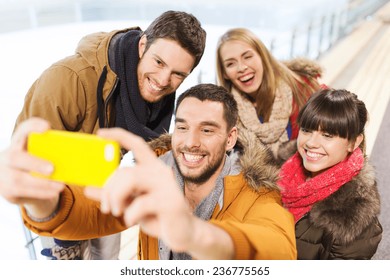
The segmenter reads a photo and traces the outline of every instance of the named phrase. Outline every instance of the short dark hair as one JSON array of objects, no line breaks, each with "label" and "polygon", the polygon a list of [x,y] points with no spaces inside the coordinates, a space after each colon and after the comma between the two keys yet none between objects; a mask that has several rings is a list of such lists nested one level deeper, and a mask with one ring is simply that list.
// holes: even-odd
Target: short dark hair
[{"label": "short dark hair", "polygon": [[232,94],[225,89],[224,87],[209,83],[210,84],[200,84],[192,87],[188,89],[179,96],[177,100],[175,115],[181,103],[184,99],[188,97],[192,97],[196,98],[201,101],[210,101],[222,103],[224,111],[224,118],[227,123],[227,127],[228,131],[232,128],[237,124],[238,116],[238,110],[237,103]]},{"label": "short dark hair", "polygon": [[368,117],[368,112],[363,101],[359,100],[356,94],[350,92],[344,89],[322,89],[313,94],[301,110],[297,120],[300,127],[301,128],[309,130],[320,130],[336,136],[347,139],[350,141],[355,141],[360,134],[364,135],[364,130]]},{"label": "short dark hair", "polygon": [[191,14],[179,11],[171,11],[171,10],[163,13],[152,22],[142,34],[146,35],[147,41],[145,51],[149,49],[150,45],[156,40],[161,38],[174,40],[179,43],[181,47],[182,47],[195,57],[195,61],[193,69],[198,65],[205,50],[206,38],[206,31],[201,26],[201,24],[197,18]]}]

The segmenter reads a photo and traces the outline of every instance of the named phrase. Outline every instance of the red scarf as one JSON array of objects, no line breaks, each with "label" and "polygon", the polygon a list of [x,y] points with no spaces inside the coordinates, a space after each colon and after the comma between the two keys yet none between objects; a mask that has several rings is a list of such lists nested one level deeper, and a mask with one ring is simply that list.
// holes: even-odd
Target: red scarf
[{"label": "red scarf", "polygon": [[304,167],[302,163],[302,158],[298,152],[283,164],[280,174],[280,179],[277,184],[281,187],[282,200],[286,208],[294,215],[295,221],[297,221],[308,212],[315,203],[326,198],[339,189],[343,185],[348,182],[359,173],[363,166],[364,162],[364,157],[360,148],[356,148],[351,155],[341,162],[331,167],[327,170],[310,179],[306,177]]}]

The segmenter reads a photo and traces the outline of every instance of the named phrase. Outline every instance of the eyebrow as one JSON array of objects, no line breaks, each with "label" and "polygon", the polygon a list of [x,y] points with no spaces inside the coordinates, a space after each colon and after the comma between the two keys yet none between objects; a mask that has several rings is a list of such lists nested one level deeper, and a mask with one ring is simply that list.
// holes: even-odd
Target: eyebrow
[{"label": "eyebrow", "polygon": [[254,51],[250,49],[246,51],[241,55],[243,56],[248,54],[249,53],[253,52]]},{"label": "eyebrow", "polygon": [[[221,125],[218,123],[214,121],[203,121],[199,124],[202,126],[212,126],[217,128],[221,128]],[[185,119],[181,118],[175,118],[175,123],[187,123],[187,121]]]},{"label": "eyebrow", "polygon": [[[158,55],[154,53],[153,52],[154,57],[159,60],[160,60],[162,64],[166,67],[168,66],[166,62]],[[173,73],[183,75],[185,77],[187,77],[191,74],[189,73],[188,73],[180,71],[173,71]]]}]

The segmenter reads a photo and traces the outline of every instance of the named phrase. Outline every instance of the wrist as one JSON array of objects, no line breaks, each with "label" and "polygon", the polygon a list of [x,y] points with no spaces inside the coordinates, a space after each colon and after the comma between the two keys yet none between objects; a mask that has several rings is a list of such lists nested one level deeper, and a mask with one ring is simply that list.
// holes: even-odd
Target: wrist
[{"label": "wrist", "polygon": [[201,259],[232,259],[234,256],[234,244],[232,239],[228,233],[223,229],[217,226],[205,221],[199,219],[193,230],[194,233],[189,252],[194,258]]},{"label": "wrist", "polygon": [[36,222],[46,222],[52,219],[58,214],[59,210],[59,197],[53,200],[42,202],[41,202],[38,207],[37,205],[25,204],[24,207],[26,211],[27,216],[33,221]]},{"label": "wrist", "polygon": [[34,216],[29,212],[28,208],[26,208],[26,213],[27,215],[32,221],[37,222],[45,222],[49,221],[55,217],[58,213],[58,208],[53,211],[49,216],[43,218],[39,218]]}]

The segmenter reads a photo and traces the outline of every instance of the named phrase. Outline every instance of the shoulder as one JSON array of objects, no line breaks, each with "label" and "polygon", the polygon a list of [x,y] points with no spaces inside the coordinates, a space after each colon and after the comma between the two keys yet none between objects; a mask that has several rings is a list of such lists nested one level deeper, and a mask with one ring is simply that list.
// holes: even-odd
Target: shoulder
[{"label": "shoulder", "polygon": [[125,33],[131,30],[142,30],[138,27],[126,28],[128,29],[115,30],[108,32],[98,32],[89,34],[81,38],[77,46],[76,51],[76,55],[74,56],[72,61],[75,61],[82,66],[84,65],[86,67],[93,66],[92,68],[99,73],[101,72],[103,68],[108,62],[108,51],[110,43],[114,37],[118,34]]},{"label": "shoulder", "polygon": [[156,154],[158,156],[164,155],[164,154],[172,149],[171,143],[172,135],[168,133],[166,133],[159,136],[159,137],[152,140],[148,142],[149,146]]},{"label": "shoulder", "polygon": [[138,27],[132,27],[130,28],[114,30],[107,32],[99,32],[91,33],[86,35],[81,38],[76,49],[77,52],[82,52],[86,50],[97,49],[102,47],[102,45],[108,45],[111,39],[117,34],[122,33],[126,33],[127,31],[134,30],[142,30]]},{"label": "shoulder", "polygon": [[310,213],[310,219],[316,226],[325,228],[327,232],[331,232],[340,240],[347,243],[353,240],[358,236],[378,217],[380,210],[380,199],[376,181],[374,168],[366,161],[365,165],[359,174],[326,199],[314,205]]},{"label": "shoulder", "polygon": [[278,179],[279,169],[270,149],[261,142],[254,133],[246,129],[239,129],[238,140],[236,148],[239,152],[239,163],[243,177],[248,184],[249,187],[256,191],[260,191],[263,187],[267,190],[275,190],[280,191],[276,183]]},{"label": "shoulder", "polygon": [[294,58],[296,59],[286,60],[282,62],[291,70],[302,76],[308,76],[314,78],[318,78],[322,76],[323,70],[319,63],[313,60],[305,58]]}]

